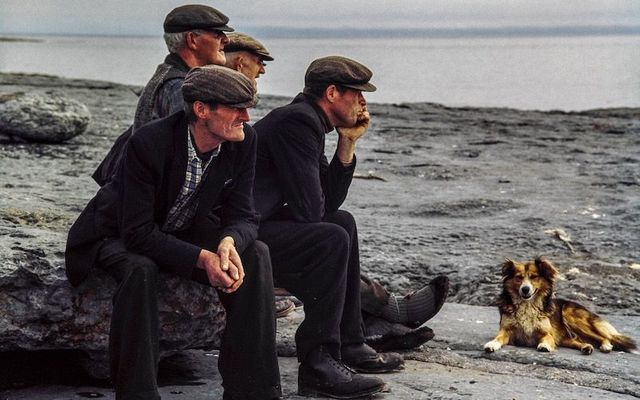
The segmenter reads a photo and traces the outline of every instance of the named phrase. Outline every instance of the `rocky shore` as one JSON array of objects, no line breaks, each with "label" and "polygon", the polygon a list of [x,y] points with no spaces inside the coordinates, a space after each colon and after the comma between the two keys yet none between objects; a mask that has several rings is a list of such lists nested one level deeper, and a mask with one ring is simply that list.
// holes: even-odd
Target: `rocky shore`
[{"label": "rocky shore", "polygon": [[[480,350],[497,328],[497,311],[490,307],[499,291],[499,265],[506,257],[518,260],[544,255],[560,269],[559,296],[579,301],[615,322],[620,330],[640,341],[640,146],[640,109],[606,109],[567,113],[484,108],[451,108],[436,104],[372,104],[373,126],[359,145],[357,175],[344,208],[353,212],[359,223],[363,270],[400,294],[420,287],[438,274],[447,274],[453,284],[449,302],[438,317],[429,323],[437,337],[418,351],[406,354],[412,360],[404,373],[390,375],[391,391],[380,398],[494,399],[499,398],[640,398],[640,356],[631,354],[580,356],[566,349],[546,356],[529,349],[509,348],[488,357]],[[19,275],[26,283],[45,275],[64,286],[63,253],[67,229],[98,187],[89,177],[119,134],[130,124],[140,88],[99,81],[72,80],[40,75],[0,74],[0,94],[19,92],[62,95],[87,105],[92,117],[86,132],[61,144],[38,144],[12,141],[11,137],[0,135],[0,286]],[[168,358],[164,368],[165,398],[208,399],[216,390],[215,353],[193,350]],[[65,399],[94,392],[113,399],[109,389],[95,389],[96,381],[46,375],[18,375],[20,368],[13,368],[17,375],[0,380],[0,399]],[[28,297],[8,300],[0,292],[0,317],[8,313],[7,304],[12,304],[12,312],[28,313],[43,305]],[[295,392],[295,358],[281,358],[283,385],[287,394]],[[252,114],[254,121],[289,99],[265,95]],[[4,370],[31,358],[0,352],[0,364]],[[291,338],[286,330],[296,325],[294,317],[279,321],[282,344]],[[40,324],[66,312],[63,308],[46,316],[47,312],[34,313]],[[56,341],[56,332],[44,332],[33,341]],[[33,363],[57,363],[47,353]],[[189,367],[174,366],[187,359]]]}]

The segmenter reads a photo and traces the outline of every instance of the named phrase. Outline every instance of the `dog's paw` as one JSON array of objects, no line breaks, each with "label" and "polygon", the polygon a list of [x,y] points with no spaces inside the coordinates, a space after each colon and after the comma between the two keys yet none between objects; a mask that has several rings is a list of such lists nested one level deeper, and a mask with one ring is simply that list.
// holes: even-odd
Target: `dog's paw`
[{"label": "dog's paw", "polygon": [[581,348],[580,350],[583,355],[591,355],[594,349],[592,345],[590,344],[584,344]]},{"label": "dog's paw", "polygon": [[610,342],[606,341],[601,344],[600,348],[599,348],[601,352],[608,353],[612,351],[613,350],[613,346]]},{"label": "dog's paw", "polygon": [[552,346],[546,343],[541,343],[537,345],[537,350],[541,352],[551,352],[555,351],[555,347]]},{"label": "dog's paw", "polygon": [[501,343],[496,340],[492,340],[484,345],[484,351],[488,353],[494,352],[498,350],[502,347]]}]

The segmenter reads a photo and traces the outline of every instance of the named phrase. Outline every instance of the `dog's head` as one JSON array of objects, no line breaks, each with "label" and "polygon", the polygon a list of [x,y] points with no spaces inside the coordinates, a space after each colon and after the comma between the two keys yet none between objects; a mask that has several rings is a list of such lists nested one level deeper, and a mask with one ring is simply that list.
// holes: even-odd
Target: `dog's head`
[{"label": "dog's head", "polygon": [[539,257],[533,261],[529,261],[522,263],[507,259],[502,266],[502,276],[504,289],[509,295],[514,302],[525,301],[529,301],[535,298],[546,297],[553,293],[553,289],[558,271],[549,261]]}]

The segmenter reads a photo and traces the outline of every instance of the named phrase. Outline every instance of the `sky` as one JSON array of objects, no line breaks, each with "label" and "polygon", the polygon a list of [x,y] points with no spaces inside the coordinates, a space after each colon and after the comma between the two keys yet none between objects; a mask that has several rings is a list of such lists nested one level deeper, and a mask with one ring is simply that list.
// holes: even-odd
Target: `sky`
[{"label": "sky", "polygon": [[[298,29],[316,28],[322,29],[349,28],[373,33],[406,28],[415,29],[496,29],[516,27],[555,28],[588,26],[612,28],[621,27],[640,28],[640,0],[388,0],[275,0],[271,1],[239,0],[221,0],[213,2],[200,2],[217,8],[230,17],[230,26],[249,33],[273,33],[281,30],[287,34]],[[186,2],[169,0],[0,0],[0,34],[77,34],[100,35],[160,35],[162,24],[167,11]]]}]

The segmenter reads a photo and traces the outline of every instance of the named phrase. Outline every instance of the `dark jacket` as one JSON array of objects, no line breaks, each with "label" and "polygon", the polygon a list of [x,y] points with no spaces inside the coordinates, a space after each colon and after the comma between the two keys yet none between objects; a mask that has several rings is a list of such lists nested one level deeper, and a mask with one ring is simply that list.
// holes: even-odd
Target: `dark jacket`
[{"label": "dark jacket", "polygon": [[232,236],[240,253],[256,239],[258,218],[254,208],[252,191],[255,163],[256,135],[251,126],[245,125],[245,141],[235,143],[225,142],[218,157],[213,160],[200,192],[200,199],[193,225],[190,229],[179,233],[166,233],[160,230],[184,182],[187,162],[187,122],[182,111],[169,117],[155,121],[143,127],[132,136],[125,150],[122,166],[112,180],[100,189],[83,211],[70,229],[65,255],[67,276],[73,285],[81,284],[94,264],[101,242],[106,238],[120,238],[131,252],[151,257],[163,269],[189,278],[202,248],[192,243],[203,242],[202,235],[214,235],[209,242],[215,247],[223,236]]},{"label": "dark jacket", "polygon": [[108,182],[115,173],[117,168],[121,161],[128,140],[135,131],[153,119],[168,116],[182,109],[184,105],[181,92],[181,84],[189,70],[185,62],[176,54],[168,54],[163,63],[158,66],[154,74],[144,88],[138,101],[133,124],[119,136],[114,144],[92,175],[93,179],[101,186]]},{"label": "dark jacket", "polygon": [[352,165],[344,167],[335,155],[329,164],[325,155],[325,135],[334,129],[324,113],[313,101],[303,94],[299,94],[290,104],[273,110],[254,125],[259,138],[254,193],[261,220],[272,218],[280,218],[291,219],[302,222],[319,222],[327,212],[336,211],[346,198],[355,168],[355,157]]}]

